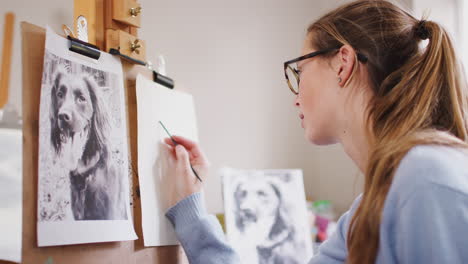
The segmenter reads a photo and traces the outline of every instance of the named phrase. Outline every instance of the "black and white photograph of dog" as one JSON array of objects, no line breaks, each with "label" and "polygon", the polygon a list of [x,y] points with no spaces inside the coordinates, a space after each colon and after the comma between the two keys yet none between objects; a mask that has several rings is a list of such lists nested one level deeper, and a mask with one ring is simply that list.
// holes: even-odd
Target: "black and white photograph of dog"
[{"label": "black and white photograph of dog", "polygon": [[41,109],[50,109],[46,112],[41,110],[40,133],[40,175],[41,179],[39,185],[39,220],[44,221],[81,220],[127,220],[128,183],[124,180],[128,175],[128,170],[122,166],[122,149],[125,145],[121,128],[121,111],[125,111],[118,101],[120,91],[114,87],[112,74],[76,63],[47,53],[45,59],[42,89],[47,89],[41,101]]},{"label": "black and white photograph of dog", "polygon": [[311,258],[303,252],[311,252],[306,247],[311,246],[309,235],[304,227],[307,217],[305,212],[306,208],[299,208],[305,204],[305,197],[301,197],[296,194],[304,192],[300,190],[302,179],[286,171],[238,171],[227,178],[222,178],[225,185],[225,208],[229,242],[237,249],[244,263],[275,264],[275,263],[294,264],[303,263],[304,259]]}]

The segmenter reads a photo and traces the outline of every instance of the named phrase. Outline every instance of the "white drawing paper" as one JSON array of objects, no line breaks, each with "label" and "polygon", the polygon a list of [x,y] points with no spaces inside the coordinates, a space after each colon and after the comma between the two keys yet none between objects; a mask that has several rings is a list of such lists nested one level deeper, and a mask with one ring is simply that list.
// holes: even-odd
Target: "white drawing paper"
[{"label": "white drawing paper", "polygon": [[37,228],[38,246],[46,246],[128,240],[133,240],[137,238],[134,231],[130,207],[129,184],[128,144],[122,66],[119,59],[102,51],[98,62],[68,50],[69,44],[68,40],[54,33],[47,27],[43,73],[41,90],[39,130],[38,217]]},{"label": "white drawing paper", "polygon": [[0,128],[0,218],[0,260],[4,260],[21,263],[22,234],[22,131],[18,129],[12,129]]},{"label": "white drawing paper", "polygon": [[193,99],[191,95],[164,87],[139,75],[136,83],[138,122],[138,170],[140,189],[142,212],[142,222],[144,242],[144,246],[155,246],[174,245],[178,243],[175,233],[171,224],[167,219],[161,205],[160,192],[159,190],[165,186],[159,186],[158,181],[161,174],[160,161],[160,144],[162,140],[168,136],[159,123],[160,120],[172,135],[179,135],[190,139],[194,141],[198,141],[196,121]]},{"label": "white drawing paper", "polygon": [[239,170],[227,168],[221,170],[223,185],[226,228],[228,241],[240,255],[242,263],[276,263],[295,264],[302,263],[312,257],[312,250],[310,228],[308,221],[302,174],[302,170]]}]

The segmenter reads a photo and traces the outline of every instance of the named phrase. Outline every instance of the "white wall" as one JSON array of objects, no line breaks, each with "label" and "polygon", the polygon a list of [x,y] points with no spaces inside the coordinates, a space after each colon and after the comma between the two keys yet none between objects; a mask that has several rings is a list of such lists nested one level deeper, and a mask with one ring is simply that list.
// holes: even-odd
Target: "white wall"
[{"label": "white wall", "polygon": [[464,0],[447,0],[443,1],[439,0],[414,0],[413,4],[415,12],[420,18],[425,12],[429,15],[428,19],[439,23],[448,31],[455,46],[458,57],[462,62],[465,68],[465,70],[468,74],[468,35],[467,31],[468,25],[468,1]]},{"label": "white wall", "polygon": [[21,85],[22,81],[21,68],[21,50],[20,21],[26,21],[45,27],[45,25],[49,25],[57,32],[61,32],[61,25],[64,24],[72,25],[73,17],[73,1],[53,0],[43,0],[39,1],[27,0],[15,0],[11,1],[2,1],[0,7],[0,57],[2,56],[4,21],[4,16],[6,12],[14,12],[16,17],[15,20],[11,74],[10,79],[10,98],[18,111],[21,111]]},{"label": "white wall", "polygon": [[[283,76],[282,63],[299,55],[307,25],[326,11],[345,1],[313,0],[282,1],[278,0],[236,1],[203,0],[197,1],[170,1],[140,0],[144,9],[140,37],[147,41],[148,59],[154,62],[159,54],[165,54],[168,74],[175,79],[178,86],[183,86],[194,95],[199,127],[200,141],[213,166],[207,185],[206,195],[209,211],[222,212],[221,183],[216,171],[222,166],[251,169],[256,168],[303,168],[307,195],[315,199],[329,199],[333,201],[339,213],[343,212],[361,189],[362,179],[357,168],[338,145],[323,147],[312,146],[304,140],[297,111],[293,106],[294,96],[288,89]],[[0,14],[10,10],[17,14],[17,21],[24,20],[43,26],[49,24],[58,32],[62,23],[72,25],[73,1],[53,0],[34,1],[30,0],[15,0],[2,3]],[[21,79],[19,25],[16,24],[15,45],[11,86],[13,101],[19,106]],[[0,33],[3,34],[3,21],[2,17]],[[412,0],[406,0],[408,6]]]},{"label": "white wall", "polygon": [[440,23],[449,33],[451,36],[457,49],[461,48],[460,42],[461,40],[462,27],[461,23],[462,8],[462,4],[464,0],[443,0],[445,1],[437,0],[413,0],[413,7],[414,13],[418,19],[423,18],[423,15],[427,16],[427,19]]},{"label": "white wall", "polygon": [[310,1],[306,0],[286,1],[273,0],[265,1],[230,1],[203,0],[194,2],[170,1],[153,4],[149,1],[142,1],[144,10],[143,25],[140,35],[148,41],[149,59],[154,61],[157,55],[164,54],[167,59],[167,71],[178,83],[187,87],[195,97],[201,143],[214,166],[207,185],[207,198],[209,209],[216,212],[222,212],[221,183],[216,171],[220,166],[230,166],[238,168],[303,168],[307,194],[314,198],[333,199],[341,212],[353,199],[353,185],[357,169],[338,146],[320,148],[309,145],[304,139],[297,112],[293,106],[294,95],[288,89],[284,79],[282,64],[286,60],[299,56],[300,50],[307,25],[325,11],[336,5],[338,1]]}]

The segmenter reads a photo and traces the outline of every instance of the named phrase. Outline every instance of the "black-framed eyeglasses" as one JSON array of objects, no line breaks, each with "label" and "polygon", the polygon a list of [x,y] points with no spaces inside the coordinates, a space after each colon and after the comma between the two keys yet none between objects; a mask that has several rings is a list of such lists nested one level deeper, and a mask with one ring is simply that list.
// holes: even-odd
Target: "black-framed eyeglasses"
[{"label": "black-framed eyeglasses", "polygon": [[[331,52],[340,49],[338,48],[328,48],[330,49],[319,50],[299,57],[285,62],[284,65],[284,72],[286,80],[290,89],[293,93],[297,95],[299,93],[299,89],[300,73],[297,68],[297,64],[295,67],[291,65],[300,61]],[[358,60],[364,63],[367,61],[367,57],[359,52],[357,54]]]}]

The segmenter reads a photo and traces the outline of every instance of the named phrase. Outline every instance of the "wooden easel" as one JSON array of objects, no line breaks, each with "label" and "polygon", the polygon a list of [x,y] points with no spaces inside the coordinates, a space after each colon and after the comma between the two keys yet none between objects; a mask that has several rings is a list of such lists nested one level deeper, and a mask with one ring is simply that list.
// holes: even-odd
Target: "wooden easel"
[{"label": "wooden easel", "polygon": [[79,17],[82,16],[86,18],[87,22],[88,42],[99,47],[102,50],[109,52],[109,48],[117,48],[125,55],[140,60],[145,61],[146,46],[144,40],[138,39],[138,34],[137,30],[141,24],[141,17],[142,7],[134,0],[74,0],[74,32],[76,36],[79,26],[77,23]]},{"label": "wooden easel", "polygon": [[[45,43],[45,29],[26,22],[21,22],[23,87],[22,97],[23,129],[23,222],[22,263],[29,264],[79,264],[84,263],[88,264],[121,263],[129,264],[144,263],[161,264],[188,263],[181,246],[149,247],[144,247],[141,223],[141,203],[138,195],[137,152],[137,115],[135,81],[138,73],[142,74],[151,79],[153,73],[142,66],[123,62],[124,81],[127,112],[129,143],[129,148],[133,170],[132,178],[133,182],[133,222],[139,239],[134,241],[88,244],[37,248],[36,222],[37,218],[38,157],[39,107]],[[98,29],[99,25],[104,25],[103,21],[94,20],[95,28],[95,43],[101,48],[106,45],[110,45],[104,36],[104,28]],[[75,8],[77,2],[85,2],[95,4],[96,12],[111,12],[100,8],[109,3],[114,3],[118,0],[75,0]],[[129,27],[128,34],[132,33],[136,38],[136,30]],[[112,21],[116,25],[123,27],[118,22]],[[94,8],[88,6],[88,12]],[[135,0],[124,0],[133,2]]]}]

